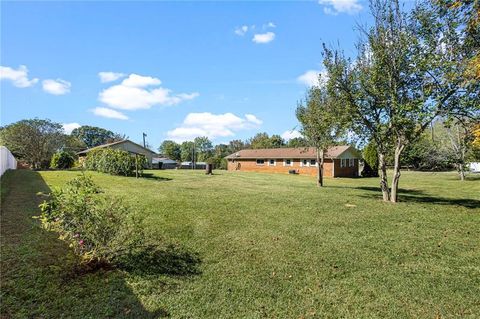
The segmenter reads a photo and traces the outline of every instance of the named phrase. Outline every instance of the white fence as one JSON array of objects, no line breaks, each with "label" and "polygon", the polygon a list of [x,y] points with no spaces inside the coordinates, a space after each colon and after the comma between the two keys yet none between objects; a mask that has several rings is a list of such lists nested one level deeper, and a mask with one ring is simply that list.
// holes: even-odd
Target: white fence
[{"label": "white fence", "polygon": [[16,160],[10,151],[4,146],[0,146],[0,176],[2,176],[5,171],[9,169],[16,169],[17,167],[17,162]]}]

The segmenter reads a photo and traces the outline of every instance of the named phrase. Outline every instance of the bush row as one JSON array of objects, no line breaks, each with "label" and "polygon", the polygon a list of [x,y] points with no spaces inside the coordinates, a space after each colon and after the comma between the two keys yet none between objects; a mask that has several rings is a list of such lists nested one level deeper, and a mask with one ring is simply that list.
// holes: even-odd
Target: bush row
[{"label": "bush row", "polygon": [[126,151],[115,149],[104,148],[106,149],[94,150],[89,152],[85,160],[84,165],[86,169],[97,171],[114,175],[120,175],[129,176],[134,175],[137,165],[139,170],[142,170],[147,167],[147,161],[145,156],[141,155],[135,156]]}]

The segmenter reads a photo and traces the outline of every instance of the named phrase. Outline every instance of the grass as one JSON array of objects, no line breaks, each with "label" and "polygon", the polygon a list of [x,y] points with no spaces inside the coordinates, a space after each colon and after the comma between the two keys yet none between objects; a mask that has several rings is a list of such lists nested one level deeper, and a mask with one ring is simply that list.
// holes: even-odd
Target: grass
[{"label": "grass", "polygon": [[399,204],[381,202],[377,179],[327,179],[325,188],[317,189],[311,177],[269,174],[217,172],[212,176],[190,171],[150,171],[150,178],[137,179],[89,173],[107,193],[117,195],[133,205],[146,219],[146,227],[164,243],[176,243],[200,257],[200,273],[189,275],[158,274],[144,275],[113,270],[74,276],[68,275],[75,258],[54,234],[43,231],[31,216],[38,214],[36,192],[60,186],[80,173],[55,171],[37,172],[19,170],[2,177],[1,285],[2,315],[14,318],[49,318],[66,317],[89,318],[109,317],[236,318],[476,318],[480,312],[480,176],[473,176],[465,182],[458,181],[454,173],[433,173],[403,172]]}]

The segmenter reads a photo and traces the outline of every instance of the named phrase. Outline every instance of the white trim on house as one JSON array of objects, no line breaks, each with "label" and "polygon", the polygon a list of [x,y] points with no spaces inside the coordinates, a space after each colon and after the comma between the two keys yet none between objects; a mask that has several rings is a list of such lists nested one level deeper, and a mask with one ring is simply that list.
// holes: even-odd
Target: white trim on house
[{"label": "white trim on house", "polygon": [[[289,167],[293,166],[294,161],[292,160],[294,159],[283,159],[283,166],[287,166]],[[287,161],[290,161],[290,164],[287,163]]]},{"label": "white trim on house", "polygon": [[260,166],[264,166],[265,164],[265,159],[256,159],[256,165]]},{"label": "white trim on house", "polygon": [[276,160],[274,159],[269,159],[268,162],[268,166],[276,166]]},{"label": "white trim on house", "polygon": [[354,167],[355,165],[354,164],[354,160],[355,159],[351,158],[349,160],[349,167]]}]

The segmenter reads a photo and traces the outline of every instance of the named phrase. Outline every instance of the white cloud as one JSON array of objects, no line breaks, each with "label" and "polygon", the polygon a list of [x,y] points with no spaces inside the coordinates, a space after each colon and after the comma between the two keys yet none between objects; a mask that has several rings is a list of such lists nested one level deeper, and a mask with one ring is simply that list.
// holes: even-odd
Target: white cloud
[{"label": "white cloud", "polygon": [[122,85],[126,86],[135,87],[143,87],[160,85],[162,83],[161,82],[158,78],[154,78],[149,76],[143,76],[135,74],[130,74],[129,77],[122,81]]},{"label": "white cloud", "polygon": [[72,123],[63,123],[62,125],[64,130],[66,134],[71,134],[72,131],[77,128],[81,127],[82,126],[78,123],[74,123],[76,122]]},{"label": "white cloud", "polygon": [[103,107],[96,107],[96,108],[91,111],[95,114],[95,115],[107,118],[118,119],[123,120],[127,120],[128,118],[126,115],[118,111],[111,109]]},{"label": "white cloud", "polygon": [[282,136],[281,137],[287,141],[291,139],[296,138],[302,137],[302,135],[299,131],[295,130],[288,130],[290,131],[286,131],[280,135]]},{"label": "white cloud", "polygon": [[272,22],[269,22],[267,25],[267,27],[274,28],[277,26]]},{"label": "white cloud", "polygon": [[[327,79],[327,75],[326,71],[313,70],[309,70],[298,77],[297,76],[297,81],[309,87],[315,86],[319,86],[322,84],[324,84]],[[322,77],[320,78],[322,83],[319,82],[319,75]]]},{"label": "white cloud", "polygon": [[30,80],[28,77],[28,68],[24,65],[20,65],[18,69],[16,70],[10,67],[0,66],[0,80],[10,80],[14,86],[21,88],[29,87],[37,83],[39,79],[35,78]]},{"label": "white cloud", "polygon": [[265,33],[259,34],[255,34],[252,40],[253,42],[261,44],[268,43],[274,40],[275,37],[275,33],[271,32],[267,32]]},{"label": "white cloud", "polygon": [[242,25],[244,26],[238,27],[234,30],[235,34],[240,35],[238,36],[243,36],[247,33],[248,29],[249,29],[247,25]]},{"label": "white cloud", "polygon": [[218,114],[214,114],[207,112],[203,113],[189,113],[184,120],[180,127],[179,127],[167,132],[168,139],[169,138],[179,142],[187,140],[191,140],[199,136],[206,136],[212,139],[219,137],[235,136],[235,131],[256,128],[263,123],[262,121],[252,114],[246,114],[244,118],[242,118],[232,113]]},{"label": "white cloud", "polygon": [[362,10],[362,6],[359,2],[359,0],[319,0],[318,3],[324,6],[324,12],[327,14],[337,15],[339,13],[355,14]]},{"label": "white cloud", "polygon": [[105,83],[114,81],[125,76],[126,75],[122,73],[110,72],[99,72],[98,75],[102,83]]},{"label": "white cloud", "polygon": [[245,114],[245,118],[250,122],[258,125],[261,125],[263,122],[254,115],[252,114]]},{"label": "white cloud", "polygon": [[142,76],[135,74],[131,74],[128,78],[124,79],[120,84],[112,86],[99,93],[99,100],[113,108],[127,110],[148,109],[155,105],[174,105],[187,100],[191,100],[199,96],[198,92],[188,93],[172,94],[171,90],[161,87],[147,89],[146,86],[157,86],[161,84],[161,81],[157,78],[146,76]]},{"label": "white cloud", "polygon": [[56,95],[63,95],[70,92],[71,84],[70,82],[61,79],[51,80],[53,79],[42,80],[42,86],[44,91],[51,94]]}]

